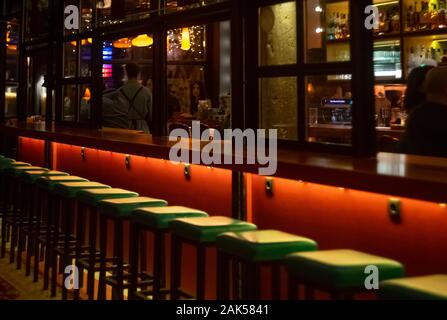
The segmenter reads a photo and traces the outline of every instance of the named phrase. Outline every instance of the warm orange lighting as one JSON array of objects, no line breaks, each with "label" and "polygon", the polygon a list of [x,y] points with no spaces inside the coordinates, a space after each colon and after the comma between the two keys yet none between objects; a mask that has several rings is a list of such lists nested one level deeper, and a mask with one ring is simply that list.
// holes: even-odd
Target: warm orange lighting
[{"label": "warm orange lighting", "polygon": [[17,46],[16,45],[12,45],[8,44],[6,45],[8,50],[11,50],[16,51],[17,50]]},{"label": "warm orange lighting", "polygon": [[438,205],[442,208],[447,208],[447,204],[445,203],[441,203]]},{"label": "warm orange lighting", "polygon": [[181,44],[181,49],[187,51],[191,49],[191,45],[189,28],[184,28],[183,27],[181,37],[182,35]]},{"label": "warm orange lighting", "polygon": [[136,47],[149,47],[149,46],[153,45],[154,41],[152,37],[146,34],[143,34],[138,36],[132,40],[132,45]]},{"label": "warm orange lighting", "polygon": [[83,99],[88,100],[90,100],[91,96],[91,92],[89,88],[86,88],[83,98]]},{"label": "warm orange lighting", "polygon": [[315,90],[315,89],[312,83],[308,83],[307,88],[308,95],[309,94],[314,94]]},{"label": "warm orange lighting", "polygon": [[92,38],[87,38],[89,39],[83,39],[81,42],[81,43],[83,46],[88,44],[92,44],[93,41]]},{"label": "warm orange lighting", "polygon": [[113,47],[120,49],[127,49],[132,47],[132,43],[130,39],[128,38],[123,38],[113,42]]},{"label": "warm orange lighting", "polygon": [[77,42],[75,41],[71,41],[70,44],[75,47],[77,46]]}]

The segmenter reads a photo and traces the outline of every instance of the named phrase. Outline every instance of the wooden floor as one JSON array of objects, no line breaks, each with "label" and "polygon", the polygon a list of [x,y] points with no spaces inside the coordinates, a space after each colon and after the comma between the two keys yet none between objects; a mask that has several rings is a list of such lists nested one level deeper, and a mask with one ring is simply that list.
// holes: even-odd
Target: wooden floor
[{"label": "wooden floor", "polygon": [[25,277],[25,270],[17,270],[15,264],[9,264],[9,257],[4,259],[0,259],[0,277],[14,287],[19,294],[16,300],[51,300],[49,291],[43,291],[43,287],[41,281],[37,283],[33,283],[32,277]]}]

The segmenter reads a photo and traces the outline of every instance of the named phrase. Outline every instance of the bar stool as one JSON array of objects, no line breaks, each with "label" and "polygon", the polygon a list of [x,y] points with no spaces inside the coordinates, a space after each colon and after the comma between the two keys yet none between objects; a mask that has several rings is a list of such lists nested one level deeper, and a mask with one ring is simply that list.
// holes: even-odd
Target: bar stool
[{"label": "bar stool", "polygon": [[368,266],[374,266],[378,268],[380,279],[385,280],[396,278],[400,278],[404,276],[404,266],[400,263],[390,259],[351,250],[328,250],[321,251],[290,254],[287,258],[286,263],[290,278],[289,283],[289,299],[298,299],[298,284],[303,284],[306,288],[306,299],[314,299],[314,289],[318,289],[330,293],[333,300],[353,298],[354,294],[366,291],[365,284],[366,275],[365,270]]},{"label": "bar stool", "polygon": [[[165,271],[166,267],[165,250],[165,236],[169,233],[168,224],[175,219],[182,218],[208,217],[208,214],[202,211],[180,206],[172,206],[170,207],[144,208],[136,210],[132,213],[131,220],[131,237],[130,258],[131,272],[132,278],[130,292],[129,296],[133,299],[136,298],[147,299],[152,294],[154,300],[161,300],[163,295],[169,294],[169,290],[166,286],[166,275]],[[140,272],[138,266],[140,265],[139,246],[142,233],[146,231],[152,232],[154,235],[153,268],[153,287],[152,291],[142,291],[137,293],[137,276]],[[145,259],[141,259],[141,266],[146,264]]]},{"label": "bar stool", "polygon": [[218,270],[217,294],[218,300],[229,300],[230,278],[229,273],[231,262],[233,262],[232,275],[233,300],[239,298],[233,294],[237,293],[236,274],[237,268],[233,264],[240,263],[243,269],[242,286],[243,290],[241,299],[259,300],[261,291],[260,284],[261,277],[260,273],[261,267],[270,267],[272,271],[272,298],[279,301],[281,292],[281,283],[280,276],[283,259],[288,255],[295,252],[317,251],[317,244],[314,240],[275,230],[257,230],[254,231],[225,233],[217,237],[216,246],[218,249],[218,262],[217,266]]},{"label": "bar stool", "polygon": [[[6,183],[10,185],[10,194],[7,203],[11,203],[13,209],[11,217],[5,220],[5,229],[9,226],[11,230],[10,249],[9,255],[11,264],[15,262],[16,246],[23,246],[22,242],[18,241],[20,239],[19,234],[19,230],[22,226],[26,210],[29,208],[29,199],[26,197],[30,196],[22,190],[22,185],[20,179],[20,174],[25,171],[50,171],[45,168],[26,165],[17,165],[17,163],[13,163],[12,165],[3,169],[3,174],[6,180]],[[17,269],[21,269],[21,256],[17,256]],[[6,239],[2,239],[2,249],[5,244]]]},{"label": "bar stool", "polygon": [[380,288],[378,292],[379,298],[385,300],[447,300],[447,274],[437,274],[435,275],[431,275],[399,279],[388,280],[380,283]]},{"label": "bar stool", "polygon": [[180,289],[181,285],[182,249],[182,244],[186,243],[192,245],[197,251],[197,261],[196,298],[199,300],[205,300],[206,249],[215,246],[217,236],[226,232],[234,232],[251,231],[257,229],[256,225],[242,221],[225,217],[213,216],[215,217],[193,218],[186,218],[174,220],[168,225],[172,235],[171,244],[171,284],[170,288],[171,294],[171,300],[177,300],[181,297],[194,298]]},{"label": "bar stool", "polygon": [[[77,211],[77,195],[81,190],[88,189],[104,189],[112,187],[96,182],[61,182],[54,185],[54,189],[53,196],[56,202],[56,211],[49,214],[53,214],[52,219],[54,227],[53,240],[49,242],[54,246],[52,249],[52,266],[51,289],[51,297],[56,296],[57,278],[57,256],[61,255],[60,264],[60,271],[62,271],[63,277],[62,284],[65,284],[66,276],[64,271],[67,266],[72,265],[71,259],[75,257],[76,239],[73,235],[73,221]],[[68,291],[65,285],[62,285],[62,299],[67,300]],[[59,231],[60,229],[64,239],[62,245],[58,244]]]},{"label": "bar stool", "polygon": [[[100,269],[98,295],[98,300],[105,300],[106,296],[106,285],[112,286],[113,299],[124,300],[124,290],[130,287],[129,283],[124,284],[124,265],[123,242],[123,225],[124,221],[129,221],[133,211],[139,208],[148,207],[161,207],[169,205],[165,200],[143,197],[136,197],[138,198],[117,199],[104,200],[99,204],[100,230]],[[107,264],[108,259],[107,256],[107,230],[108,228],[107,223],[109,219],[114,223],[113,257],[115,274],[106,278]],[[151,279],[142,274],[138,276],[143,278],[142,285],[151,283]],[[130,275],[127,275],[128,280],[130,280]]]},{"label": "bar stool", "polygon": [[[26,260],[25,264],[26,268],[26,276],[29,276],[31,272],[31,258],[35,252],[34,247],[36,243],[38,235],[41,231],[41,226],[40,221],[42,213],[42,207],[43,203],[42,200],[39,196],[39,190],[36,185],[36,181],[41,177],[62,176],[68,176],[68,173],[57,171],[48,171],[43,170],[39,171],[24,171],[20,173],[20,178],[22,185],[22,192],[29,195],[29,201],[27,211],[21,216],[24,216],[24,220],[22,224],[19,228],[19,245],[17,251],[18,257],[21,257],[24,248],[21,244],[23,243],[22,237],[26,239],[25,250],[26,248]],[[17,266],[20,270],[20,265]]]},{"label": "bar stool", "polygon": [[[94,278],[95,272],[99,271],[99,266],[96,265],[99,263],[99,252],[96,247],[97,229],[97,209],[101,200],[123,198],[134,198],[139,196],[139,194],[131,191],[113,188],[109,188],[107,189],[92,189],[80,191],[77,196],[78,204],[78,212],[76,232],[76,245],[75,262],[79,270],[80,287],[74,291],[74,299],[79,299],[80,295],[80,290],[78,290],[83,287],[83,280],[84,270],[87,270],[87,293],[89,300],[94,300]],[[82,249],[82,246],[84,242],[85,235],[84,231],[85,225],[85,214],[89,211],[89,220],[88,249],[85,255]]]},{"label": "bar stool", "polygon": [[[52,249],[53,247],[51,243],[54,231],[54,227],[52,219],[54,210],[56,212],[56,201],[52,195],[54,192],[54,187],[57,183],[66,182],[88,182],[88,180],[77,176],[45,176],[37,179],[36,184],[43,202],[42,219],[41,219],[43,234],[38,237],[35,249],[34,274],[34,282],[38,282],[39,272],[39,264],[41,260],[39,257],[39,251],[45,250],[44,265],[44,290],[49,289],[49,273],[51,266]],[[64,239],[57,239],[58,241]]]}]

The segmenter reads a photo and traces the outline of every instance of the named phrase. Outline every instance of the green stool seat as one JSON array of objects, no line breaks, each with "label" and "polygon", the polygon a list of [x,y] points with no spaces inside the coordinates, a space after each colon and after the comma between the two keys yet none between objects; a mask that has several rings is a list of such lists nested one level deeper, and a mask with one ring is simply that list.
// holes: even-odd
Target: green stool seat
[{"label": "green stool seat", "polygon": [[2,157],[1,159],[0,157],[0,166],[13,163],[16,162],[14,159]]},{"label": "green stool seat", "polygon": [[237,232],[255,230],[257,229],[256,225],[242,221],[224,217],[214,216],[216,217],[190,218],[184,218],[173,220],[169,225],[171,232],[186,239],[199,243],[204,243],[215,242],[218,235],[228,232]]},{"label": "green stool seat", "polygon": [[0,164],[0,173],[5,173],[5,170],[10,168],[17,167],[23,167],[28,166],[26,167],[31,167],[31,164],[30,164],[23,162],[7,162]]},{"label": "green stool seat", "polygon": [[166,206],[169,204],[164,200],[145,197],[133,197],[135,198],[112,199],[100,201],[99,208],[100,213],[107,215],[111,217],[120,218],[126,218],[130,217],[133,211],[140,208],[145,207],[161,207]]},{"label": "green stool seat", "polygon": [[95,182],[59,182],[54,185],[54,192],[60,196],[64,197],[65,198],[75,198],[80,191],[84,189],[101,189],[110,188],[110,186]]},{"label": "green stool seat", "polygon": [[379,297],[383,299],[398,300],[447,300],[447,274],[437,274],[439,275],[434,275],[388,280],[380,283]]},{"label": "green stool seat", "polygon": [[180,206],[172,206],[168,207],[142,208],[138,209],[133,212],[131,217],[132,221],[144,227],[159,230],[163,230],[168,229],[169,222],[175,219],[180,218],[185,218],[206,217],[209,215],[206,212],[198,210]]},{"label": "green stool seat", "polygon": [[275,230],[255,230],[257,231],[235,232],[221,234],[217,238],[217,246],[219,250],[226,253],[240,258],[246,261],[257,262],[270,262],[284,259],[288,255],[295,252],[316,251],[318,247],[316,242],[310,239]]},{"label": "green stool seat", "polygon": [[27,171],[50,171],[47,169],[42,167],[28,166],[10,166],[5,168],[4,169],[4,174],[13,177],[19,177],[22,172]]},{"label": "green stool seat", "polygon": [[379,269],[380,280],[385,280],[403,277],[405,272],[402,264],[393,260],[356,251],[350,250],[329,250],[325,251],[321,251],[298,253],[289,255],[286,260],[287,267],[290,274],[306,282],[325,289],[338,290],[349,290],[364,289],[365,273],[365,267],[373,265]]},{"label": "green stool seat", "polygon": [[22,181],[32,184],[34,184],[39,178],[47,176],[67,176],[70,174],[58,171],[46,171],[42,170],[40,171],[24,171],[19,174],[20,177]]},{"label": "green stool seat", "polygon": [[100,201],[108,199],[127,198],[134,198],[139,196],[138,193],[132,192],[127,190],[114,188],[108,188],[104,189],[95,189],[81,190],[77,195],[77,199],[83,203],[90,206],[95,207],[99,205]]},{"label": "green stool seat", "polygon": [[36,185],[41,188],[49,191],[53,190],[55,184],[63,182],[88,182],[88,180],[77,176],[41,176],[43,177],[39,177],[36,181]]}]

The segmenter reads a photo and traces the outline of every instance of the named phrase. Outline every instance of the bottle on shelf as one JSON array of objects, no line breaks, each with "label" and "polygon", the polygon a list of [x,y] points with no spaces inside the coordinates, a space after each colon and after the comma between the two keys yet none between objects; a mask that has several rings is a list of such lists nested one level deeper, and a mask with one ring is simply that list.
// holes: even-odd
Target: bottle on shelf
[{"label": "bottle on shelf", "polygon": [[414,23],[414,16],[415,14],[413,10],[413,6],[411,5],[410,4],[407,11],[406,24],[406,31],[414,31],[415,24]]},{"label": "bottle on shelf", "polygon": [[419,30],[420,28],[420,17],[421,19],[420,7],[418,1],[415,1],[414,6],[414,11],[413,18],[414,26],[413,30]]},{"label": "bottle on shelf", "polygon": [[399,8],[396,6],[392,8],[392,14],[390,18],[390,32],[399,32],[400,30],[400,21]]},{"label": "bottle on shelf", "polygon": [[432,10],[430,16],[431,29],[435,29],[438,28],[439,24],[439,17],[437,7],[437,5],[433,3],[432,6]]},{"label": "bottle on shelf", "polygon": [[447,26],[447,15],[446,4],[446,0],[439,0],[438,20],[438,28],[446,28]]}]

